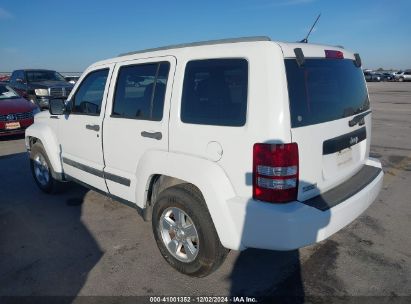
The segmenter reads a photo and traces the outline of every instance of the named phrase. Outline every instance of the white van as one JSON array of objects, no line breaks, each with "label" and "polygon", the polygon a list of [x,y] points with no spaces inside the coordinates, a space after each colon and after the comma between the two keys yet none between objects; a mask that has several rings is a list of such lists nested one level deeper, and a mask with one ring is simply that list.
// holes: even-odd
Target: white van
[{"label": "white van", "polygon": [[301,43],[274,42],[265,36],[179,45],[130,53],[93,64],[82,75],[67,100],[51,100],[50,113],[44,112],[35,116],[35,122],[26,132],[26,145],[30,153],[32,173],[37,184],[44,192],[55,192],[58,186],[65,181],[76,181],[142,210],[146,220],[151,220],[156,241],[164,258],[180,272],[193,276],[204,276],[215,270],[223,261],[229,249],[261,248],[275,250],[292,250],[323,240],[353,221],[376,199],[382,185],[383,173],[379,161],[369,158],[372,114],[359,56],[339,47]]}]

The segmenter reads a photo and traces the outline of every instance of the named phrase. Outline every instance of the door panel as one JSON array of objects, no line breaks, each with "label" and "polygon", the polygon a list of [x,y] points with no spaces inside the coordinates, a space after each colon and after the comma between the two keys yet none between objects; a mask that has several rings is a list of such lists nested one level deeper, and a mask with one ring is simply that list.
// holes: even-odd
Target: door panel
[{"label": "door panel", "polygon": [[104,161],[102,147],[102,123],[106,102],[106,98],[109,87],[109,82],[114,65],[106,65],[87,71],[80,81],[79,85],[68,103],[71,109],[70,114],[61,116],[59,123],[59,133],[61,148],[62,162],[64,173],[100,190],[107,191],[103,175]]},{"label": "door panel", "polygon": [[135,60],[117,64],[114,73],[113,80],[116,84],[110,88],[108,105],[104,121],[104,137],[103,142],[104,150],[106,182],[110,193],[114,195],[135,203],[136,183],[145,181],[136,181],[136,172],[139,161],[143,154],[150,150],[168,151],[168,115],[169,111],[172,85],[176,62],[174,57],[168,56],[166,57]]}]

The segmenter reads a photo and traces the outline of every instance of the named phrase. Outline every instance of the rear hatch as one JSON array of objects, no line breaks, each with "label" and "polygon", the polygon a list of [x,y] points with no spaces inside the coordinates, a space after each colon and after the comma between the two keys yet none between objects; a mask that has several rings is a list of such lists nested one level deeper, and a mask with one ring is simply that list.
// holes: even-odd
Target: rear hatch
[{"label": "rear hatch", "polygon": [[[328,51],[325,47],[316,54],[309,50],[310,57],[304,57],[303,63],[298,64],[295,57],[285,58],[286,73],[288,85],[292,141],[298,144],[299,154],[299,178],[298,201],[306,200],[335,187],[350,178],[362,168],[369,153],[369,142],[371,134],[371,118],[368,94],[362,70],[355,61],[353,55],[343,51]],[[316,45],[316,51],[321,49]]]}]

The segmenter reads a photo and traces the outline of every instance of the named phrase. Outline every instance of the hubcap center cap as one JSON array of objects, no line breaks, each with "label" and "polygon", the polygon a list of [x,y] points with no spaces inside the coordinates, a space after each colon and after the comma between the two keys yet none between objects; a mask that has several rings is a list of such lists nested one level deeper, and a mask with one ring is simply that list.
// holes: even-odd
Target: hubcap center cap
[{"label": "hubcap center cap", "polygon": [[177,237],[179,238],[183,238],[184,236],[184,231],[182,229],[178,229],[176,235],[177,233]]}]

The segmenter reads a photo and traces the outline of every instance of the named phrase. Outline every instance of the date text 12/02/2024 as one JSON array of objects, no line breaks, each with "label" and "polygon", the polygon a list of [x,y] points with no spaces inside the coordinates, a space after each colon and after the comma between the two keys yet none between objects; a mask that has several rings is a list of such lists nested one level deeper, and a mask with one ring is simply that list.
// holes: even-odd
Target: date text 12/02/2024
[{"label": "date text 12/02/2024", "polygon": [[244,297],[240,296],[228,297],[224,296],[220,297],[212,296],[197,296],[193,297],[187,296],[164,296],[162,297],[159,296],[155,297],[150,297],[150,303],[256,303],[259,301],[255,298],[251,297]]}]

